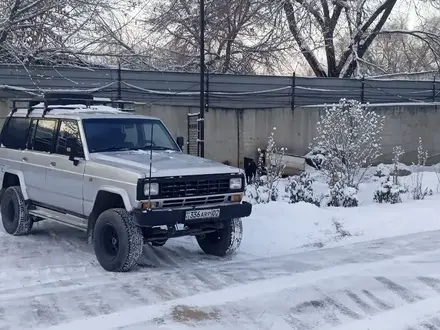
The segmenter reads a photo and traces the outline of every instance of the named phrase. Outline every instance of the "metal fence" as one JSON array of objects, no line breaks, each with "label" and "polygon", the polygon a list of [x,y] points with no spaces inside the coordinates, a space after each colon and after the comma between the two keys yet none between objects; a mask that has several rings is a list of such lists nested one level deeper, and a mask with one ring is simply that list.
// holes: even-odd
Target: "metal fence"
[{"label": "metal fence", "polygon": [[[440,102],[440,90],[435,81],[383,80],[326,78],[275,76],[232,75],[208,74],[206,83],[207,103],[210,108],[250,109],[257,108],[279,108],[336,103],[342,98],[354,99],[364,102],[375,103]],[[155,72],[118,69],[63,67],[36,67],[26,68],[14,65],[0,65],[0,97],[5,98],[27,96],[40,94],[47,90],[85,90],[93,92],[96,96],[143,102],[150,105],[158,104],[192,106],[199,107],[199,74],[171,72]]]}]

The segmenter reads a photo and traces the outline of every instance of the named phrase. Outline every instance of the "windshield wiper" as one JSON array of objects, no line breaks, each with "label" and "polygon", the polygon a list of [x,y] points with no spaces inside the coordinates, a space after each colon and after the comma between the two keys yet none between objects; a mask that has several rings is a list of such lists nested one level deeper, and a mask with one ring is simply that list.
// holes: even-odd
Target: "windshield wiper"
[{"label": "windshield wiper", "polygon": [[168,147],[158,146],[153,146],[152,149],[155,150],[176,150]]},{"label": "windshield wiper", "polygon": [[123,151],[130,150],[130,148],[123,146],[118,146],[114,145],[109,147],[103,148],[93,149],[92,152],[102,152],[119,151]]},{"label": "windshield wiper", "polygon": [[168,147],[150,145],[152,143],[148,143],[141,146],[137,147],[130,148],[130,150],[164,150],[176,150]]}]

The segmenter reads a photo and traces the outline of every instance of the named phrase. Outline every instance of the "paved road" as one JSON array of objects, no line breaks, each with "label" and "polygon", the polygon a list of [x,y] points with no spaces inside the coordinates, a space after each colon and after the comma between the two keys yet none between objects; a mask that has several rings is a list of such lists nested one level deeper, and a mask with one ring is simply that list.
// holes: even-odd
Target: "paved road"
[{"label": "paved road", "polygon": [[96,262],[91,246],[85,244],[85,237],[75,230],[47,222],[38,227],[30,237],[11,237],[0,231],[0,304],[0,329],[110,329],[194,329],[194,325],[204,329],[293,329],[297,330],[320,329],[400,329],[404,330],[427,329],[440,329],[440,232],[431,232],[276,257],[259,259],[242,254],[228,260],[205,256],[186,238],[158,248],[145,247],[143,266],[135,272],[126,274],[105,273]]}]

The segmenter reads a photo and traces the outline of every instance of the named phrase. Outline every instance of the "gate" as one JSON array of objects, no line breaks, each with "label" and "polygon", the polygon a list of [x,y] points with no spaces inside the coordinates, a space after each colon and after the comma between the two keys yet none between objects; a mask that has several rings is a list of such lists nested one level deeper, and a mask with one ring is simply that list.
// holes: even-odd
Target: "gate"
[{"label": "gate", "polygon": [[188,113],[188,121],[187,119],[188,127],[188,131],[187,152],[188,154],[196,156],[199,156],[199,148],[198,144],[199,138],[199,123],[200,113]]}]

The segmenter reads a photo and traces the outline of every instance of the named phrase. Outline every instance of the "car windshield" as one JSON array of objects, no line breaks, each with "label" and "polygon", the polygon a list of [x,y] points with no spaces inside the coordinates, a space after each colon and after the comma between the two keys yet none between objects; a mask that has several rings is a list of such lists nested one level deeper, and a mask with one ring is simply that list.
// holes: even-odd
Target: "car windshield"
[{"label": "car windshield", "polygon": [[116,118],[102,118],[94,119],[84,119],[83,124],[89,152],[98,152],[128,150],[173,150],[178,151],[179,149],[176,143],[163,124],[159,120],[128,118],[124,119]]}]

